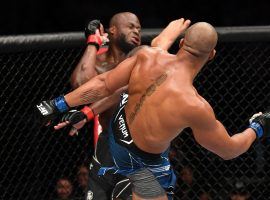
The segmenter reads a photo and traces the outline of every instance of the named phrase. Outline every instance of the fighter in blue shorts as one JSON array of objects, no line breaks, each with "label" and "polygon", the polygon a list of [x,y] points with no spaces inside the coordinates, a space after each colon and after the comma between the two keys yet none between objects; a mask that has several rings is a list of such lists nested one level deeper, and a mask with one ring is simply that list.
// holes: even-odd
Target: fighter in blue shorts
[{"label": "fighter in blue shorts", "polygon": [[157,196],[161,196],[167,193],[169,199],[172,199],[173,191],[175,185],[176,179],[175,175],[172,169],[169,161],[168,156],[169,149],[159,154],[155,154],[146,152],[137,147],[132,138],[126,120],[125,109],[124,111],[125,106],[128,101],[128,94],[123,93],[121,96],[119,107],[116,112],[111,122],[109,130],[109,141],[110,151],[114,161],[114,167],[102,167],[99,171],[99,175],[104,175],[106,171],[110,170],[116,173],[126,176],[131,180],[131,184],[136,185],[134,193],[143,193],[145,198],[153,198]]}]

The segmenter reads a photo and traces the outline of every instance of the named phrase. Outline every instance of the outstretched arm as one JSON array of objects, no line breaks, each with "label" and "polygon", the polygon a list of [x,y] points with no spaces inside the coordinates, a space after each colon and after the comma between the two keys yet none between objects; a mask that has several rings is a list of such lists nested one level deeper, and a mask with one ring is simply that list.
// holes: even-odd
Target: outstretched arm
[{"label": "outstretched arm", "polygon": [[208,103],[205,103],[193,108],[193,112],[189,112],[189,117],[188,121],[190,122],[190,126],[192,130],[196,141],[201,145],[210,151],[216,154],[224,159],[231,159],[236,157],[247,151],[256,138],[256,134],[254,130],[250,128],[248,128],[242,132],[231,136],[228,133],[222,123],[217,120],[212,109]]},{"label": "outstretched arm", "polygon": [[151,45],[153,47],[158,47],[166,51],[168,50],[179,36],[184,33],[184,32],[189,26],[191,22],[190,20],[185,20],[184,18],[180,18],[180,19],[170,22],[168,26],[156,37],[152,40]]},{"label": "outstretched arm", "polygon": [[128,84],[131,72],[136,63],[137,59],[137,55],[131,56],[133,57],[128,58],[122,62],[114,69],[102,74],[95,77],[81,86],[77,89],[66,95],[65,96],[65,100],[67,104],[71,107],[73,107],[86,104],[93,103],[101,99],[110,95],[115,91],[120,88]]},{"label": "outstretched arm", "polygon": [[113,106],[118,104],[120,100],[120,95],[125,92],[127,91],[128,87],[129,86],[125,86],[117,90],[111,95],[100,100],[88,106],[93,110],[93,111],[95,115],[99,114],[105,111]]},{"label": "outstretched arm", "polygon": [[[54,99],[50,100],[43,101],[37,104],[35,108],[36,115],[41,123],[46,124],[52,120],[60,114],[65,112],[69,110],[70,108],[81,105],[93,103],[101,99],[110,95],[118,89],[127,85],[128,85],[131,73],[137,61],[138,54],[137,54],[125,60],[112,70],[105,73],[97,76],[92,79],[75,90],[71,92],[64,96],[60,96]],[[90,114],[86,118],[90,118],[93,112],[85,112]]]}]

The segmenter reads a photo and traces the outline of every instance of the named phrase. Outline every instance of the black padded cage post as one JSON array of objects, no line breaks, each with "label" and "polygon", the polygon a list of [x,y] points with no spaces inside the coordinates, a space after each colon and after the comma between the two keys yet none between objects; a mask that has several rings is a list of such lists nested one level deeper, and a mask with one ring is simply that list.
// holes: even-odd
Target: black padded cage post
[{"label": "black padded cage post", "polygon": [[[92,130],[91,124],[79,133],[78,137],[68,137],[68,128],[61,131],[55,131],[50,127],[41,127],[35,120],[32,114],[33,106],[41,100],[52,98],[70,91],[69,79],[85,48],[83,33],[60,33],[58,34],[49,34],[0,37],[0,85],[1,89],[0,98],[1,105],[0,110],[1,117],[0,124],[0,143],[1,147],[0,154],[1,161],[0,170],[1,199],[51,199],[55,197],[55,183],[61,177],[68,177],[76,187],[76,178],[77,168],[83,163],[89,163],[93,151],[91,134],[89,130]],[[217,117],[226,127],[229,133],[233,134],[244,130],[248,125],[248,118],[258,111],[262,111],[269,105],[270,77],[270,25],[261,27],[227,27],[217,28],[219,35],[219,42],[217,46],[217,54],[214,60],[206,65],[195,80],[195,85],[201,95],[210,102],[213,107]],[[229,161],[225,161],[201,147],[196,143],[189,129],[187,129],[172,142],[172,149],[175,153],[172,159],[172,163],[178,176],[175,199],[198,199],[202,192],[206,192],[214,199],[227,199],[230,195],[238,193],[249,196],[253,199],[266,199],[270,196],[269,191],[269,144],[267,140],[254,143],[248,152],[237,158]],[[162,29],[145,29],[142,34],[142,42],[149,45],[151,41]],[[176,42],[170,51],[174,54],[179,46]]]}]

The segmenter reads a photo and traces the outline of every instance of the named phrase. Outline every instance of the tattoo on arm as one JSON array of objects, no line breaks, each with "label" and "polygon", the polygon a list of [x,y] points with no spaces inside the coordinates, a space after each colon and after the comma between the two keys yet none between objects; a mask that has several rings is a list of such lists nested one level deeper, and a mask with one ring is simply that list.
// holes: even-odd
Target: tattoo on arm
[{"label": "tattoo on arm", "polygon": [[99,100],[100,96],[101,96],[100,91],[94,90],[88,90],[90,91],[83,92],[81,96],[80,97],[81,100],[85,103],[92,103],[98,100]]},{"label": "tattoo on arm", "polygon": [[134,120],[141,108],[147,97],[151,96],[156,90],[158,86],[160,86],[167,78],[167,74],[166,72],[160,76],[147,88],[145,92],[141,97],[138,103],[135,105],[134,110],[129,116],[129,123],[131,124]]}]

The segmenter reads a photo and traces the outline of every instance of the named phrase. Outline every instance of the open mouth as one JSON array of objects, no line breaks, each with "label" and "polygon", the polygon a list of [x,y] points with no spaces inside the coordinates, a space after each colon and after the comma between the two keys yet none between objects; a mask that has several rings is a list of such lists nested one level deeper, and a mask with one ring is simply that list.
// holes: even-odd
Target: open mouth
[{"label": "open mouth", "polygon": [[139,45],[140,44],[140,40],[139,37],[135,37],[135,36],[131,38],[131,42],[136,45]]}]

